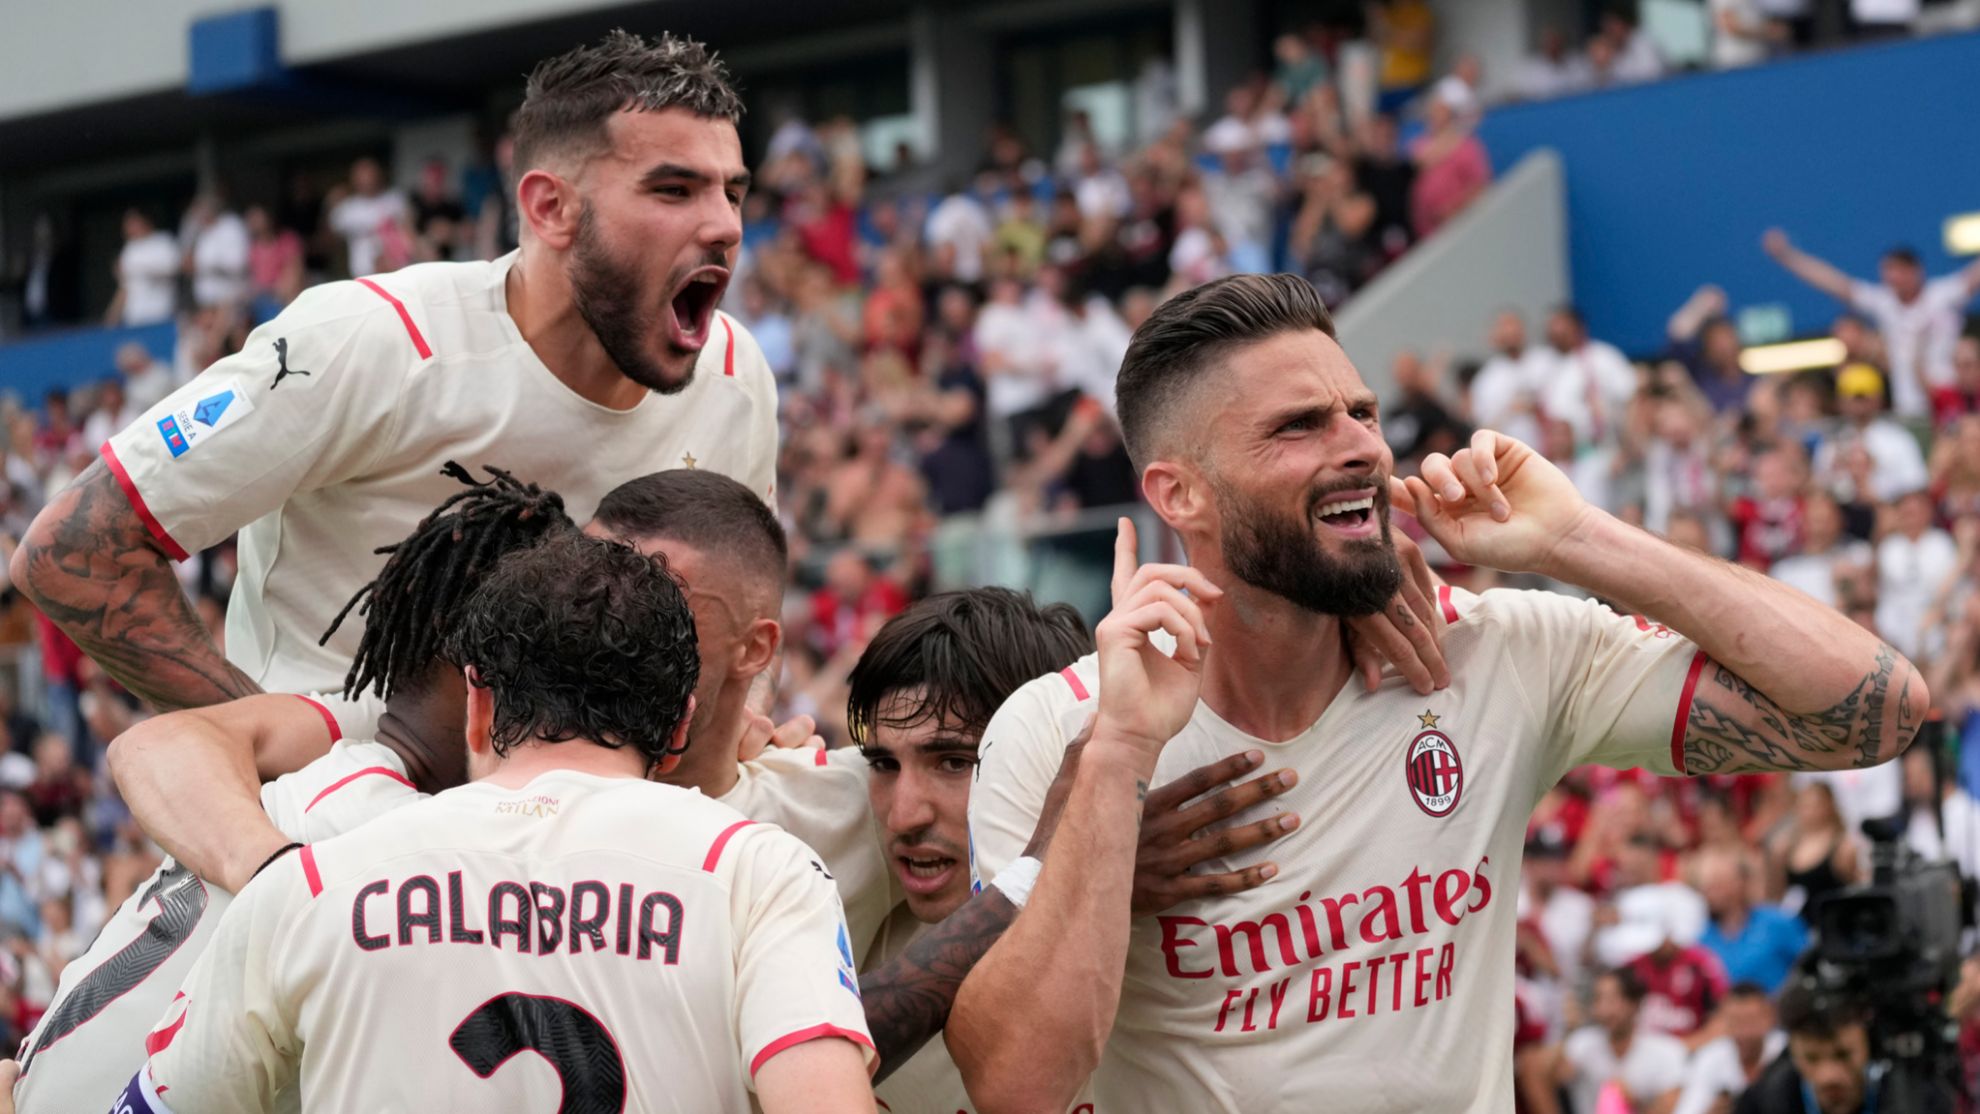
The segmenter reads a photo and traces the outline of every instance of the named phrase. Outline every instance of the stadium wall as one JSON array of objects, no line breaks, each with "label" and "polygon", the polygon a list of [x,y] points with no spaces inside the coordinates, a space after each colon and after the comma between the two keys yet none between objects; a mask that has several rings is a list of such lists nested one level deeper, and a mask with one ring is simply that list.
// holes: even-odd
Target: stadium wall
[{"label": "stadium wall", "polygon": [[1506,167],[1541,146],[1559,150],[1565,169],[1573,296],[1587,314],[1593,333],[1639,355],[1661,348],[1666,318],[1701,283],[1721,284],[1734,307],[1779,304],[1791,315],[1793,333],[1806,334],[1823,329],[1839,308],[1832,300],[1801,285],[1764,254],[1759,244],[1764,229],[1778,224],[1802,247],[1856,275],[1874,276],[1879,252],[1899,242],[1913,245],[1934,275],[1959,265],[1943,246],[1942,224],[1950,216],[1980,209],[1980,34],[1970,33],[1780,61],[1755,69],[1682,77],[1658,84],[1494,110],[1480,128],[1496,167]]}]

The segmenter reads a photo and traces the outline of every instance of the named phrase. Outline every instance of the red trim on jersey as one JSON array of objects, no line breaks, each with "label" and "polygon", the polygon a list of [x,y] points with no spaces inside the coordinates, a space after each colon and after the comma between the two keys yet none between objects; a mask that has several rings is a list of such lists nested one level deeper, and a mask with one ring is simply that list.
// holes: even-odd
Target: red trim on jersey
[{"label": "red trim on jersey", "polygon": [[304,808],[305,814],[328,796],[356,779],[370,775],[379,775],[388,777],[410,788],[417,789],[408,778],[396,771],[386,767],[377,766],[362,769],[340,779],[318,793]]},{"label": "red trim on jersey", "polygon": [[726,318],[718,318],[722,323],[727,339],[724,361],[724,374],[728,377],[735,377],[735,341],[732,327]]},{"label": "red trim on jersey", "polygon": [[340,724],[327,706],[311,697],[300,694],[294,694],[317,711],[325,723],[330,735],[330,740],[333,744],[342,738]]},{"label": "red trim on jersey", "polygon": [[1701,649],[1695,653],[1682,688],[1676,712],[1670,746],[1673,767],[1681,776],[1687,773],[1684,758],[1684,742],[1688,716],[1706,659],[1706,652]]},{"label": "red trim on jersey", "polygon": [[818,767],[825,767],[828,763],[827,751],[822,747],[814,750],[814,765]]},{"label": "red trim on jersey", "polygon": [[[188,1010],[182,1010],[178,1018],[167,1028],[149,1033],[145,1036],[144,1045],[147,1055],[155,1055],[165,1050],[173,1041],[185,1024]],[[172,1001],[175,1004],[186,997],[182,991],[176,993]]]},{"label": "red trim on jersey", "polygon": [[100,448],[100,455],[129,503],[153,538],[158,541],[170,559],[181,562],[188,559],[188,553],[169,533],[151,511],[117,455],[110,441],[106,440]]},{"label": "red trim on jersey", "polygon": [[319,896],[324,888],[311,845],[304,845],[299,852],[299,859],[312,897]]},{"label": "red trim on jersey", "polygon": [[717,836],[705,857],[702,869],[706,872],[713,872],[726,845],[737,832],[754,823],[754,821],[742,820],[728,826]]},{"label": "red trim on jersey", "polygon": [[1460,617],[1455,607],[1451,594],[1451,586],[1447,584],[1439,585],[1438,593],[1439,601],[1444,619],[1447,625],[1454,624],[1459,621]]},{"label": "red trim on jersey", "polygon": [[839,1038],[848,1040],[867,1049],[875,1049],[871,1039],[865,1034],[845,1029],[829,1023],[813,1026],[787,1035],[768,1044],[753,1057],[749,1069],[750,1077],[754,1077],[762,1064],[775,1055],[791,1047],[817,1039],[830,1038]]},{"label": "red trim on jersey", "polygon": [[368,278],[357,278],[356,281],[385,300],[395,309],[419,356],[423,359],[431,358],[431,350],[402,301]]},{"label": "red trim on jersey", "polygon": [[1078,702],[1090,699],[1090,694],[1072,666],[1068,666],[1060,671],[1060,675],[1065,679]]}]

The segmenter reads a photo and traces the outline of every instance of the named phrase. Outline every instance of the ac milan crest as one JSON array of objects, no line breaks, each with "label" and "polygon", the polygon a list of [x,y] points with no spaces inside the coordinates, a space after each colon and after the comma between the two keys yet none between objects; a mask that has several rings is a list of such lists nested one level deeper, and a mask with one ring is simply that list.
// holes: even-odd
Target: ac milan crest
[{"label": "ac milan crest", "polygon": [[1440,818],[1449,815],[1459,803],[1464,785],[1464,771],[1457,749],[1449,736],[1437,728],[1437,716],[1427,712],[1418,718],[1426,729],[1414,736],[1406,752],[1405,769],[1408,786],[1414,800],[1427,815]]}]

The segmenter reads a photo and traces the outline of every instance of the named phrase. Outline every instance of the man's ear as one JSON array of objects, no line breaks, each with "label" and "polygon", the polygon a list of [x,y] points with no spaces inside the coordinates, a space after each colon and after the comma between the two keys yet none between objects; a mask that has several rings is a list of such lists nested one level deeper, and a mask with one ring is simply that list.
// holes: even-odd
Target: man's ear
[{"label": "man's ear", "polygon": [[753,678],[771,668],[776,662],[782,639],[781,625],[777,620],[761,618],[752,621],[740,644],[738,657],[733,668],[738,677]]},{"label": "man's ear", "polygon": [[659,777],[672,772],[680,763],[682,759],[689,727],[694,715],[696,707],[695,698],[690,694],[681,719],[668,743],[668,747],[671,752],[663,757],[655,765],[649,777]]},{"label": "man's ear", "polygon": [[1159,460],[1149,464],[1143,473],[1143,490],[1145,499],[1167,525],[1181,535],[1208,532],[1213,511],[1206,478],[1195,466],[1185,462]]},{"label": "man's ear", "polygon": [[574,183],[558,174],[540,168],[527,171],[517,184],[517,199],[519,218],[525,228],[537,239],[553,250],[567,250],[575,240],[583,206]]},{"label": "man's ear", "polygon": [[464,669],[466,709],[464,722],[466,742],[471,757],[485,757],[493,752],[492,736],[493,704],[492,690],[479,683],[478,674],[472,665]]}]

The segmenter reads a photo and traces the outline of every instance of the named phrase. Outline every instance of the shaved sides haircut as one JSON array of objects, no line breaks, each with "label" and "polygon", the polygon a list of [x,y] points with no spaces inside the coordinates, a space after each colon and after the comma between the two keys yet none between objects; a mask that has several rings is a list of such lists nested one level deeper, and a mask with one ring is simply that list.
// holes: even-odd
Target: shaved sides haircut
[{"label": "shaved sides haircut", "polygon": [[599,502],[594,519],[617,537],[630,542],[645,539],[678,541],[744,570],[756,585],[775,595],[780,592],[787,571],[788,549],[785,532],[773,511],[747,487],[731,477],[700,469],[674,469],[645,475],[617,486]]},{"label": "shaved sides haircut", "polygon": [[1116,381],[1117,407],[1126,446],[1138,470],[1145,467],[1169,447],[1168,430],[1185,424],[1183,411],[1191,390],[1235,348],[1287,332],[1315,329],[1332,339],[1336,331],[1330,314],[1312,284],[1295,274],[1229,276],[1182,292],[1158,307],[1133,335]]},{"label": "shaved sides haircut", "polygon": [[540,62],[528,77],[524,102],[513,121],[517,172],[538,168],[551,158],[588,159],[608,146],[607,120],[621,111],[656,112],[679,107],[704,118],[739,121],[744,108],[724,65],[702,42],[665,33],[652,40],[616,29],[597,44],[580,47]]}]

